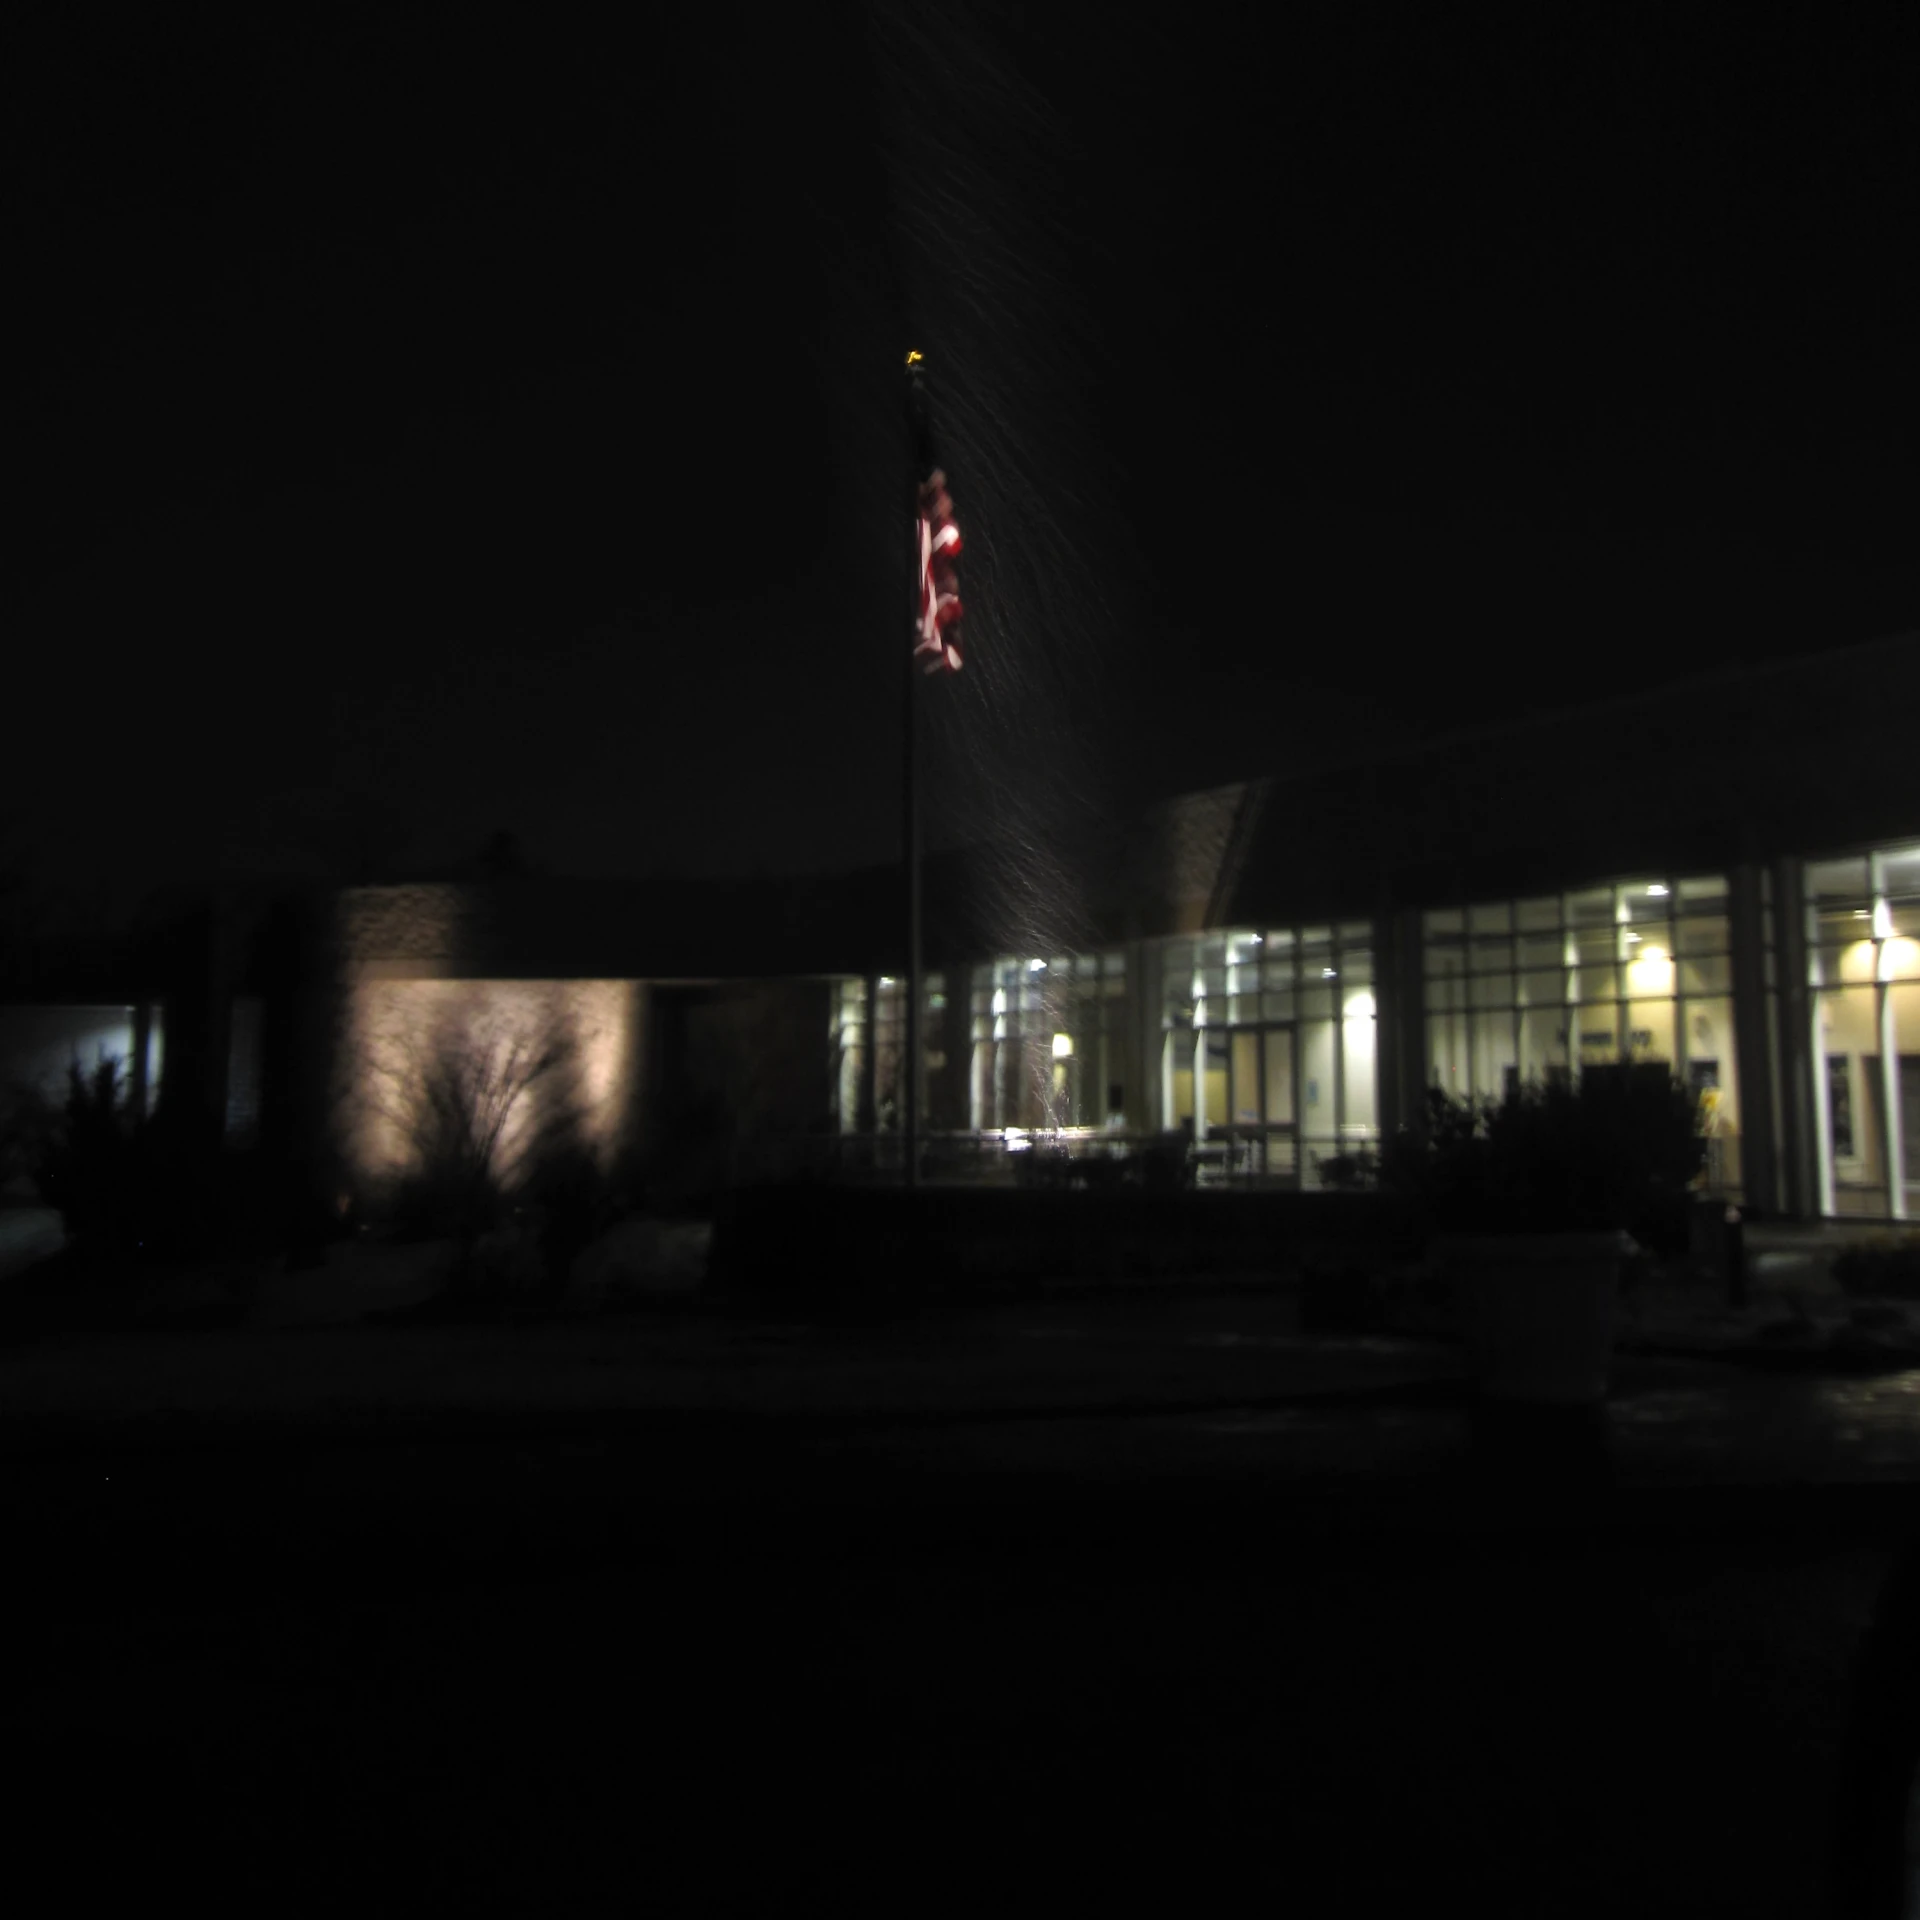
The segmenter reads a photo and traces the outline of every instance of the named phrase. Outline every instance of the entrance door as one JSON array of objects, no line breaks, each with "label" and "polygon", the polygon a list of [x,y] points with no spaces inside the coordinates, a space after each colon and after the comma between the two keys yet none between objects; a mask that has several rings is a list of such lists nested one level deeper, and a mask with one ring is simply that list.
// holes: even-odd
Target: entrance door
[{"label": "entrance door", "polygon": [[1269,1175],[1298,1184],[1296,1037],[1293,1025],[1265,1029],[1262,1035],[1263,1079],[1263,1109],[1266,1131],[1266,1169]]},{"label": "entrance door", "polygon": [[1229,1176],[1291,1180],[1297,1176],[1296,1134],[1295,1029],[1290,1025],[1237,1028],[1215,1036],[1213,1044],[1223,1048],[1225,1118],[1209,1123],[1225,1135],[1226,1161],[1222,1170]]}]

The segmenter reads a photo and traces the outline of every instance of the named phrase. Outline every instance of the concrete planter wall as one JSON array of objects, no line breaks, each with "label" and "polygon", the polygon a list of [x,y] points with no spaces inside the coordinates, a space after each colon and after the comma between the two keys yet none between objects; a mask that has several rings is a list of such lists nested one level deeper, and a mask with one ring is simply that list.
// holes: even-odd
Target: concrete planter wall
[{"label": "concrete planter wall", "polygon": [[1455,1283],[1476,1388],[1488,1399],[1542,1405],[1594,1405],[1604,1400],[1608,1389],[1620,1275],[1632,1242],[1625,1233],[1612,1232],[1443,1238],[1434,1252]]},{"label": "concrete planter wall", "polygon": [[1413,1211],[1380,1195],[1090,1193],[953,1188],[925,1190],[769,1187],[729,1193],[716,1217],[709,1281],[712,1290],[794,1298],[816,1291],[905,1300],[930,1290],[962,1296],[1055,1281],[1183,1280],[1213,1275],[1287,1275],[1327,1250],[1340,1249],[1342,1260],[1412,1258],[1425,1241],[1425,1222]]}]

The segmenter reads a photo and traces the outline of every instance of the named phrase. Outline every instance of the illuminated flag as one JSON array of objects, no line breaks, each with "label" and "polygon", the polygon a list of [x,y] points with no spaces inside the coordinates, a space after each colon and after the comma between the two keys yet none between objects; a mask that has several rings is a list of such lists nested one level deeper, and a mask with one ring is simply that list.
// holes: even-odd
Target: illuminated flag
[{"label": "illuminated flag", "polygon": [[919,553],[919,606],[915,652],[927,673],[958,672],[963,665],[958,632],[963,613],[954,561],[962,551],[961,533],[953,517],[943,471],[936,468],[919,487],[917,529]]}]

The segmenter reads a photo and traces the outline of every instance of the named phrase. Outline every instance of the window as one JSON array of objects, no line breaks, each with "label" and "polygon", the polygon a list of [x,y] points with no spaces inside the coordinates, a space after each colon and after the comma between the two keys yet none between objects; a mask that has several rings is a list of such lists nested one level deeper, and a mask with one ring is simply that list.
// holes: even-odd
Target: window
[{"label": "window", "polygon": [[[980,1132],[1018,1126],[1031,1131],[1108,1126],[1115,1114],[1112,1096],[1117,1089],[1124,1101],[1131,1057],[1128,987],[1124,952],[1004,957],[973,969],[971,990],[973,1062],[969,1085],[969,1122]],[[1190,942],[1171,943],[1163,958],[1168,999],[1167,1020],[1190,1032],[1195,1019],[1194,986],[1207,987],[1205,962]],[[1224,1001],[1224,953],[1215,969]]]},{"label": "window", "polygon": [[[1712,1161],[1717,1184],[1737,1188],[1738,1103],[1734,1072],[1730,949],[1725,876],[1644,876],[1560,894],[1434,910],[1423,915],[1423,966],[1429,1082],[1458,1097],[1497,1099],[1514,1086],[1574,1080],[1577,1069],[1629,1060],[1664,1063],[1701,1096],[1703,1127],[1726,1144]],[[1690,1076],[1690,1061],[1707,1062],[1707,1072]]]},{"label": "window", "polygon": [[1825,1067],[1817,1076],[1816,1124],[1821,1210],[1827,1214],[1906,1219],[1920,1215],[1920,846],[1906,845],[1806,864],[1804,871],[1808,975],[1813,1019],[1813,1058]]},{"label": "window", "polygon": [[1378,1138],[1374,929],[1368,921],[1280,927],[1234,928],[1197,942],[1169,941],[1162,947],[1162,1111],[1166,1125],[1193,1124],[1197,1139],[1216,1142],[1205,1165],[1216,1177],[1312,1182],[1318,1162]]}]

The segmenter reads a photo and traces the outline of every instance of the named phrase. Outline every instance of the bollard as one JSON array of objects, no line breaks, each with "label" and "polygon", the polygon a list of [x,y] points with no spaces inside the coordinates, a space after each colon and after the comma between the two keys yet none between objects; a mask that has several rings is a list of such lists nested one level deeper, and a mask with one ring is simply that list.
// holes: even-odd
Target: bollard
[{"label": "bollard", "polygon": [[1723,1251],[1727,1281],[1729,1307],[1742,1310],[1747,1304],[1747,1281],[1744,1250],[1744,1234],[1742,1217],[1738,1207],[1730,1205],[1725,1208]]}]

